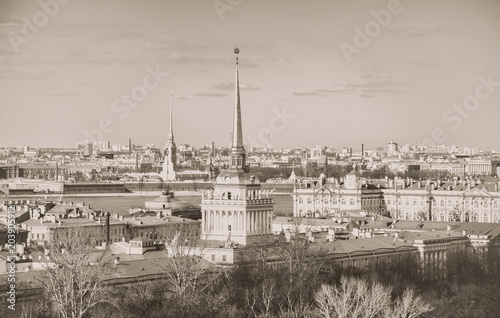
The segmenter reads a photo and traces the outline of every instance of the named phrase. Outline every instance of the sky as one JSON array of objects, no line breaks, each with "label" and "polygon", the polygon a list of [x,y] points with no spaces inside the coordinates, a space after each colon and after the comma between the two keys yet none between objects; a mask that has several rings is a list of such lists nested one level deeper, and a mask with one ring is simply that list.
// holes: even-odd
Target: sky
[{"label": "sky", "polygon": [[500,84],[500,2],[495,0],[359,0],[140,0],[0,0],[0,118],[3,132],[0,136],[0,146],[71,147],[87,138],[126,145],[131,137],[134,144],[154,144],[160,148],[166,145],[169,127],[169,99],[172,92],[175,143],[197,146],[214,142],[218,146],[229,146],[234,103],[235,61],[234,47],[239,47],[239,67],[244,140],[248,145],[265,146],[270,140],[273,147],[312,147],[316,145],[361,148],[361,142],[368,149],[386,145],[391,139],[400,144],[439,144],[499,148]]}]

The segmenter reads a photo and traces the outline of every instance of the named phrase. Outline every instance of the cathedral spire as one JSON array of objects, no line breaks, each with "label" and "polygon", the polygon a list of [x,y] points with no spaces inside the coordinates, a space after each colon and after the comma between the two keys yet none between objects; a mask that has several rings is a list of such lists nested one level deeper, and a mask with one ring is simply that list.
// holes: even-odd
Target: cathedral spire
[{"label": "cathedral spire", "polygon": [[242,129],[241,114],[240,97],[239,84],[238,60],[239,49],[235,47],[234,52],[236,55],[236,69],[235,92],[235,100],[234,113],[233,132],[232,137],[233,135],[232,146],[232,152],[244,152],[243,141]]},{"label": "cathedral spire", "polygon": [[172,110],[172,91],[170,94],[170,126],[168,138],[168,142],[171,144],[174,143],[173,127]]}]

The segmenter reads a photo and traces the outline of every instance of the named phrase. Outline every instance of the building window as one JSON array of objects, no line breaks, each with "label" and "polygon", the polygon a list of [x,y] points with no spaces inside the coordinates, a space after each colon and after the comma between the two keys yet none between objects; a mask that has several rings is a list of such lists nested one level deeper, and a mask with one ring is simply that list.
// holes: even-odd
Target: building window
[{"label": "building window", "polygon": [[496,208],[494,209],[498,208],[498,206],[497,202],[494,202],[493,204],[493,208]]},{"label": "building window", "polygon": [[312,199],[310,198],[308,198],[307,201],[308,204],[312,204]]},{"label": "building window", "polygon": [[226,262],[226,255],[223,255],[222,257],[222,261],[225,262]]},{"label": "building window", "polygon": [[477,208],[479,207],[479,204],[476,200],[474,203],[474,207]]},{"label": "building window", "polygon": [[443,207],[444,207],[444,200],[441,200],[440,202],[440,206]]},{"label": "building window", "polygon": [[469,205],[469,202],[467,202],[469,201],[465,202],[465,207],[467,207],[468,209]]},{"label": "building window", "polygon": [[409,206],[409,201],[406,201],[406,206]]},{"label": "building window", "polygon": [[417,203],[414,199],[413,204],[415,207],[417,204]]},{"label": "building window", "polygon": [[387,200],[387,205],[390,205],[391,204],[391,200]]},{"label": "building window", "polygon": [[299,198],[298,202],[300,203],[298,204],[303,204],[303,199],[301,198]]},{"label": "building window", "polygon": [[354,201],[352,198],[350,201],[350,205],[354,205]]},{"label": "building window", "polygon": [[215,261],[215,254],[212,254],[211,256],[211,260],[214,261]]},{"label": "building window", "polygon": [[345,201],[343,198],[341,201],[341,205],[345,205]]}]

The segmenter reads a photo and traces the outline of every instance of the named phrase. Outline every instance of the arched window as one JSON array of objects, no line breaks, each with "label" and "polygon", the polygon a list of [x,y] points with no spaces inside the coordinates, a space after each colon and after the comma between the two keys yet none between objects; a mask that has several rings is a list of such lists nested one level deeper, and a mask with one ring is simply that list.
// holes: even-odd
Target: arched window
[{"label": "arched window", "polygon": [[387,201],[387,205],[390,205],[391,204],[391,200],[389,198]]},{"label": "arched window", "polygon": [[448,206],[451,207],[452,207],[452,202],[450,199],[448,202]]},{"label": "arched window", "polygon": [[455,207],[459,208],[458,207],[460,206],[460,202],[458,201],[455,202]]},{"label": "arched window", "polygon": [[440,202],[440,206],[443,207],[444,207],[445,204],[443,203],[445,203],[444,200],[441,200]]},{"label": "arched window", "polygon": [[493,208],[496,208],[494,209],[498,208],[498,203],[496,202],[493,203]]},{"label": "arched window", "polygon": [[483,215],[483,222],[489,222],[488,219],[488,215],[489,214],[485,213]]},{"label": "arched window", "polygon": [[299,198],[298,202],[300,203],[298,204],[302,204],[303,202],[303,198]]},{"label": "arched window", "polygon": [[307,201],[308,204],[312,204],[312,199],[310,198],[308,198]]},{"label": "arched window", "polygon": [[327,205],[329,204],[329,199],[327,198],[324,199],[324,204]]},{"label": "arched window", "polygon": [[469,205],[469,201],[466,201],[465,203],[465,207],[467,207],[468,209]]},{"label": "arched window", "polygon": [[354,200],[352,199],[350,199],[350,205],[354,205]]},{"label": "arched window", "polygon": [[474,208],[478,208],[479,206],[479,205],[478,201],[475,201],[474,204]]},{"label": "arched window", "polygon": [[445,221],[445,217],[444,213],[440,213],[440,221]]},{"label": "arched window", "polygon": [[413,203],[414,206],[418,205],[417,204],[416,200],[414,200]]},{"label": "arched window", "polygon": [[343,198],[341,201],[341,205],[345,205],[345,201]]}]

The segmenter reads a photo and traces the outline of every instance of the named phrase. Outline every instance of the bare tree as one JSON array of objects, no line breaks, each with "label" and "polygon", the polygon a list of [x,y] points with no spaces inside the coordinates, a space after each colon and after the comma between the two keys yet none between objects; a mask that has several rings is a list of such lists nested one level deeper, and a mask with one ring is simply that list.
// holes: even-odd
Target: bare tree
[{"label": "bare tree", "polygon": [[219,275],[219,272],[214,268],[207,266],[208,262],[203,259],[205,251],[202,240],[200,240],[199,235],[194,229],[186,224],[181,224],[177,232],[172,234],[167,240],[166,250],[169,256],[155,262],[155,265],[161,270],[170,284],[170,292],[174,294],[181,306],[184,307],[197,300],[200,295],[210,286]]},{"label": "bare tree", "polygon": [[112,257],[108,248],[101,250],[96,250],[92,241],[94,236],[82,226],[77,228],[66,228],[53,236],[46,248],[47,257],[43,264],[45,269],[36,272],[33,277],[35,282],[43,291],[44,297],[50,304],[51,309],[64,318],[80,318],[89,313],[97,305],[105,303],[112,304],[110,291],[104,280],[112,277]]},{"label": "bare tree", "polygon": [[277,246],[277,254],[280,264],[280,270],[284,281],[280,288],[279,299],[281,315],[286,315],[292,317],[302,317],[308,313],[313,307],[314,303],[314,291],[313,287],[319,278],[319,274],[323,266],[323,261],[315,256],[323,254],[322,243],[315,243],[313,248],[311,230],[315,225],[314,221],[308,220],[304,222],[300,219],[296,218],[291,222],[288,230],[279,238]]},{"label": "bare tree", "polygon": [[395,301],[392,311],[391,317],[398,318],[417,318],[433,310],[433,308],[423,300],[421,296],[415,295],[412,289],[406,289],[404,293]]},{"label": "bare tree", "polygon": [[415,296],[412,290],[408,289],[405,292],[392,306],[391,301],[391,289],[378,283],[372,283],[371,285],[363,280],[355,278],[348,278],[344,276],[341,279],[340,286],[322,285],[315,295],[317,309],[322,317],[328,318],[332,317],[345,318],[352,318],[356,317],[363,318],[394,317],[416,318],[432,310],[430,306],[424,302],[420,296]]}]

